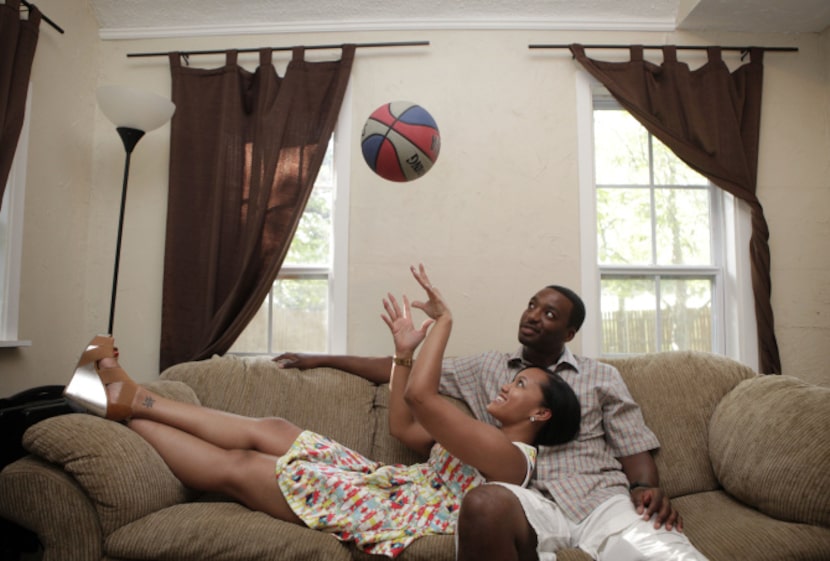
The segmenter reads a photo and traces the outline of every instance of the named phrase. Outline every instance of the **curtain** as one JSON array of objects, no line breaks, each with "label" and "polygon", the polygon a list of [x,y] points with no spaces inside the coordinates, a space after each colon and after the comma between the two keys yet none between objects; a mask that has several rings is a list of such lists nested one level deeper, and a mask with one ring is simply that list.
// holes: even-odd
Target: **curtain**
[{"label": "curtain", "polygon": [[38,39],[41,13],[34,5],[30,7],[27,21],[20,18],[20,0],[7,0],[5,4],[0,6],[0,203],[1,203],[13,161],[25,113],[26,100],[32,64]]},{"label": "curtain", "polygon": [[603,84],[622,106],[688,165],[705,176],[714,184],[749,204],[752,218],[752,233],[749,246],[759,349],[759,368],[763,373],[781,373],[781,365],[775,334],[771,295],[769,232],[762,206],[756,195],[757,170],[763,71],[763,49],[749,48],[750,61],[731,73],[722,59],[720,47],[708,47],[708,62],[692,72],[686,63],[678,62],[674,45],[663,47],[663,64],[659,66],[644,60],[642,46],[630,46],[630,62],[604,62],[587,58],[583,46],[575,44],[569,47],[577,61],[593,76]]},{"label": "curtain", "polygon": [[355,45],[343,45],[339,61],[306,62],[304,48],[296,48],[282,78],[271,63],[271,49],[261,49],[259,67],[252,73],[237,65],[237,51],[227,51],[225,66],[215,69],[195,69],[181,66],[179,53],[171,53],[172,98],[177,108],[171,123],[170,171],[164,266],[160,368],[164,369],[179,362],[203,359],[226,352],[260,307],[277,276],[308,199],[334,129],[353,62]]}]

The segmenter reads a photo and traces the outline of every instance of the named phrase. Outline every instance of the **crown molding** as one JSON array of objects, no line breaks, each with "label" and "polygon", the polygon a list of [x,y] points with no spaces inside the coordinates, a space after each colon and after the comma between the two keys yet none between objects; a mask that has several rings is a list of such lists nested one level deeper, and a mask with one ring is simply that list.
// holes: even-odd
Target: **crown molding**
[{"label": "crown molding", "polygon": [[627,20],[536,20],[522,19],[500,20],[450,20],[410,19],[404,22],[399,20],[356,21],[349,22],[335,21],[296,22],[287,24],[263,23],[224,25],[200,25],[129,28],[103,28],[98,31],[101,40],[123,40],[219,36],[264,35],[295,33],[390,31],[482,30],[580,31],[613,31],[668,32],[676,31],[676,23],[673,19]]}]

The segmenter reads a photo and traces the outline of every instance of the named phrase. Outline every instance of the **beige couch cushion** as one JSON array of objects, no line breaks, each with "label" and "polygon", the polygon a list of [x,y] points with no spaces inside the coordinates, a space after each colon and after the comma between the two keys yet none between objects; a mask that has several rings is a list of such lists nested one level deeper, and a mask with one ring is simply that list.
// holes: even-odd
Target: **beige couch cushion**
[{"label": "beige couch cushion", "polygon": [[203,405],[252,417],[280,416],[302,427],[330,437],[364,455],[371,455],[376,418],[373,413],[376,386],[358,377],[330,369],[314,369],[301,372],[295,369],[281,369],[269,358],[241,358],[228,355],[197,362],[183,363],[167,369],[160,377],[165,380],[179,380],[191,386]]},{"label": "beige couch cushion", "polygon": [[726,491],[740,501],[778,519],[830,527],[830,388],[811,385],[794,377],[770,375],[743,382],[725,397],[716,409],[710,425],[709,440],[714,472]]},{"label": "beige couch cushion", "polygon": [[266,514],[250,510],[236,503],[228,502],[199,502],[178,505],[153,513],[117,530],[105,540],[105,552],[109,558],[154,561],[203,561],[207,559],[233,559],[242,561],[303,560],[349,561],[350,557],[348,549],[331,535],[307,529],[297,525],[276,520]]},{"label": "beige couch cushion", "polygon": [[754,372],[744,365],[724,357],[705,353],[685,352],[665,352],[620,359],[610,359],[606,361],[618,368],[634,399],[641,407],[646,425],[656,434],[661,446],[655,457],[662,485],[671,498],[697,492],[714,490],[719,487],[711,467],[708,448],[708,423],[715,408],[723,396],[742,381],[755,376]]},{"label": "beige couch cushion", "polygon": [[740,503],[721,490],[673,498],[672,503],[683,516],[684,532],[693,544],[709,559],[723,561],[827,561],[830,550],[830,529],[776,520]]},{"label": "beige couch cushion", "polygon": [[186,500],[188,493],[151,446],[138,435],[124,425],[82,413],[59,416],[43,420],[28,429],[23,438],[23,445],[31,453],[63,467],[87,493],[98,513],[104,535],[134,520],[163,508]]}]

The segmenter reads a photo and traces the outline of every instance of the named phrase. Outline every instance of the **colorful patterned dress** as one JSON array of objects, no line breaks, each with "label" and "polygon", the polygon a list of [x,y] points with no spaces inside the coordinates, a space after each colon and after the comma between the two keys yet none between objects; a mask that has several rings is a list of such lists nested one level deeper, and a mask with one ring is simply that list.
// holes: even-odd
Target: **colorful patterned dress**
[{"label": "colorful patterned dress", "polygon": [[[399,465],[384,465],[373,461],[324,436],[304,430],[284,456],[277,461],[276,472],[280,489],[295,513],[310,528],[331,533],[342,541],[354,541],[364,552],[396,558],[410,542],[424,535],[454,533],[461,500],[468,490],[485,482],[483,476],[473,467],[462,463],[450,454],[439,444],[434,444],[428,462],[411,466]],[[535,464],[536,448],[523,443],[515,442],[528,459],[528,473],[523,485],[527,484]]]}]

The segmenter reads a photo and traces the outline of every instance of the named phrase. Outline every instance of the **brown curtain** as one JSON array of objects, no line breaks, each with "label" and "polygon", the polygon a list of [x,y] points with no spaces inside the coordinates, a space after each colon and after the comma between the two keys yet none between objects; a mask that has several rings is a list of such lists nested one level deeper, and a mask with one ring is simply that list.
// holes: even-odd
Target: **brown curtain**
[{"label": "brown curtain", "polygon": [[604,85],[623,107],[685,162],[718,186],[750,205],[752,216],[752,234],[749,246],[759,345],[759,366],[762,373],[781,373],[781,365],[774,329],[771,295],[769,232],[762,207],[756,195],[756,189],[763,69],[763,49],[749,49],[750,61],[731,73],[722,59],[720,47],[708,48],[708,63],[692,72],[686,63],[678,62],[674,45],[663,47],[663,64],[658,66],[643,59],[643,46],[630,46],[631,62],[601,62],[586,57],[583,45],[570,45],[571,52],[587,71]]},{"label": "brown curtain", "polygon": [[237,51],[228,51],[225,66],[210,70],[182,67],[179,54],[171,52],[172,98],[177,108],[172,120],[166,248],[164,269],[160,368],[164,369],[179,362],[203,359],[226,352],[260,307],[278,273],[304,209],[336,122],[354,58],[355,45],[343,45],[340,61],[306,62],[304,49],[296,48],[282,78],[271,63],[271,49],[260,50],[260,65],[253,74],[237,65]]},{"label": "brown curtain", "polygon": [[12,164],[24,118],[27,93],[32,64],[38,40],[41,13],[34,5],[29,8],[28,19],[22,20],[20,16],[20,0],[7,0],[5,4],[0,5],[0,202],[1,204]]}]

